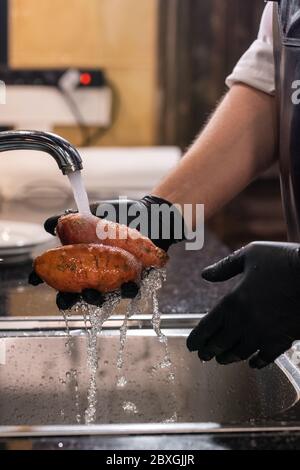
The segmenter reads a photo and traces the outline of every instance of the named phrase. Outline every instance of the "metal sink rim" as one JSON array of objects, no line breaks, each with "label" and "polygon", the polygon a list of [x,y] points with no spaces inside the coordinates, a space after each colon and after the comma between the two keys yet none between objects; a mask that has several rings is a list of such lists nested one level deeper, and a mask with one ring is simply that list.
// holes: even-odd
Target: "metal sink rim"
[{"label": "metal sink rim", "polygon": [[[38,331],[57,331],[66,329],[65,322],[62,318],[62,316],[51,317],[47,316],[43,316],[39,317],[22,317],[0,318],[0,336],[3,332],[7,332]],[[161,317],[162,327],[167,323],[169,327],[174,327],[192,328],[195,324],[196,321],[200,321],[208,312],[201,312],[202,313],[176,314],[162,314]],[[151,328],[152,315],[140,315],[133,315],[130,319],[130,323],[133,327],[136,326],[141,329]],[[122,315],[113,315],[104,323],[103,328],[106,329],[110,328],[115,329],[119,328],[123,321]],[[77,315],[76,317],[70,317],[68,322],[70,330],[77,329],[85,329],[84,316]]]},{"label": "metal sink rim", "polygon": [[275,424],[268,426],[249,426],[245,427],[235,426],[224,426],[214,423],[198,423],[192,424],[188,423],[170,424],[144,424],[139,424],[100,425],[48,426],[34,426],[30,427],[20,426],[12,427],[6,426],[0,427],[0,438],[7,437],[52,437],[75,436],[125,436],[158,435],[185,435],[210,434],[263,433],[290,432],[300,432],[300,424],[294,425],[284,425],[280,426]]}]

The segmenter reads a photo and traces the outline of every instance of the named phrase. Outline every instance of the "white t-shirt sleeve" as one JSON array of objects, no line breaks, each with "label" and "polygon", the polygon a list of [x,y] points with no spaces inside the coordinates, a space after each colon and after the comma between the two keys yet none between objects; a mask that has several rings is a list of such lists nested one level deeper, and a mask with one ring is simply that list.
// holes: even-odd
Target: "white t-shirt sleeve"
[{"label": "white t-shirt sleeve", "polygon": [[230,88],[236,83],[244,83],[257,89],[272,95],[275,93],[275,70],[273,50],[273,2],[268,2],[265,8],[262,18],[258,37],[251,46],[241,58],[230,75],[226,78],[226,85]]}]

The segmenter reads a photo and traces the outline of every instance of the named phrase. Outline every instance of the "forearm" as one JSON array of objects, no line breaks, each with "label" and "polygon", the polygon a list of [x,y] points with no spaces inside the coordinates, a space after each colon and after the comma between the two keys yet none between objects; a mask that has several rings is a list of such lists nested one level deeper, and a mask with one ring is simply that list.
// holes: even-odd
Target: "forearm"
[{"label": "forearm", "polygon": [[275,159],[277,140],[277,134],[275,98],[244,85],[235,85],[227,94],[205,128],[175,170],[158,186],[154,189],[153,194],[174,203],[182,205],[187,204],[205,204],[206,219],[212,215],[242,190],[259,174],[270,166]]}]

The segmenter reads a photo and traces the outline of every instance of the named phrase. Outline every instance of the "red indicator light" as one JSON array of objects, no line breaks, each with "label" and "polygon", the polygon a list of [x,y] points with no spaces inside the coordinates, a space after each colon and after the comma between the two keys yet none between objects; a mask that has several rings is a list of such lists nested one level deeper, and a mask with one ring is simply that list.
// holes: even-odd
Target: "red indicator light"
[{"label": "red indicator light", "polygon": [[81,85],[86,86],[90,85],[92,81],[92,78],[90,73],[82,73],[80,77],[80,81]]}]

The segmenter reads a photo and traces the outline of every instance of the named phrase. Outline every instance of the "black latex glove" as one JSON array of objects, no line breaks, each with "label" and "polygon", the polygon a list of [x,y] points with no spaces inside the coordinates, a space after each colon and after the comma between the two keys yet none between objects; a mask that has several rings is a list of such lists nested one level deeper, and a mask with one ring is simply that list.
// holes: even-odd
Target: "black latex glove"
[{"label": "black latex glove", "polygon": [[227,364],[250,358],[249,365],[254,368],[262,368],[273,362],[276,358],[289,349],[294,341],[300,339],[300,245],[288,243],[254,242],[204,270],[202,275],[205,280],[212,282],[220,282],[225,281],[237,275],[242,274],[242,278],[235,289],[221,301],[199,324],[192,332],[187,341],[187,345],[190,351],[197,351],[201,360],[208,361],[215,357],[220,364]]},{"label": "black latex glove", "polygon": [[[171,203],[163,199],[153,196],[146,196],[138,201],[123,199],[112,201],[103,201],[91,205],[91,210],[94,215],[99,215],[99,209],[103,209],[101,217],[116,222],[129,225],[135,220],[137,214],[144,214],[148,224],[146,232],[141,230],[139,226],[137,228],[144,235],[151,239],[155,245],[166,251],[174,244],[184,240],[184,222],[181,214],[174,206],[174,214],[169,218],[165,218],[158,211],[157,219],[151,217],[151,209],[153,205],[160,207],[167,206],[172,207]],[[55,235],[55,230],[59,219],[62,215],[50,217],[45,223],[45,230],[50,234]],[[112,205],[115,209],[116,215],[116,219],[112,219],[108,216],[109,212],[104,211],[106,205]],[[153,222],[158,228],[158,237],[152,237]],[[178,223],[182,233],[178,236],[174,226]],[[127,215],[126,220],[119,219],[124,211]],[[125,210],[121,211],[121,206],[124,210],[125,205]],[[164,234],[171,235],[166,237]]]}]

